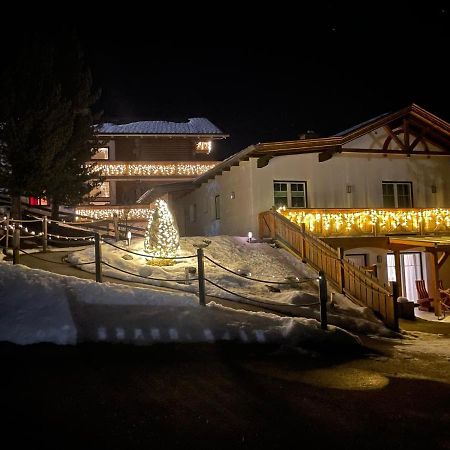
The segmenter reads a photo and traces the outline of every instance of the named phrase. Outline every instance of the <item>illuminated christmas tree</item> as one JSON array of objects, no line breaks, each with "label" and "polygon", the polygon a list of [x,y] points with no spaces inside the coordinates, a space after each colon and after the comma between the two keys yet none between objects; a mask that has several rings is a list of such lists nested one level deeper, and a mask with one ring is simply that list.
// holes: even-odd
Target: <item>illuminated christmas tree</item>
[{"label": "illuminated christmas tree", "polygon": [[[151,255],[169,259],[175,257],[179,247],[179,234],[173,217],[166,202],[161,199],[157,199],[153,204],[150,210],[150,215],[144,241],[144,250]],[[164,260],[159,261],[164,264]],[[167,261],[168,265],[172,261]]]}]

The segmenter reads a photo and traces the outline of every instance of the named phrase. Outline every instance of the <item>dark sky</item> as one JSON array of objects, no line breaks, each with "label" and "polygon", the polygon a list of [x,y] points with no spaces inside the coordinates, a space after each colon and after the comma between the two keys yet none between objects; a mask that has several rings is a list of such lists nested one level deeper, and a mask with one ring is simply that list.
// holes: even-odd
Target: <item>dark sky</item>
[{"label": "dark sky", "polygon": [[214,4],[206,15],[186,19],[182,27],[167,14],[139,12],[122,16],[124,9],[116,10],[114,19],[78,22],[77,27],[96,84],[102,88],[102,96],[98,106],[104,110],[104,119],[121,118],[132,120],[184,120],[190,117],[205,116],[231,136],[216,149],[216,157],[224,157],[253,143],[269,141],[294,139],[307,129],[313,129],[322,136],[330,135],[385,112],[397,110],[413,102],[450,121],[449,90],[450,5],[448,1],[406,2],[316,2],[314,7],[305,8],[300,2],[293,10],[260,7],[254,14],[242,17],[238,10],[227,11],[224,5]]}]

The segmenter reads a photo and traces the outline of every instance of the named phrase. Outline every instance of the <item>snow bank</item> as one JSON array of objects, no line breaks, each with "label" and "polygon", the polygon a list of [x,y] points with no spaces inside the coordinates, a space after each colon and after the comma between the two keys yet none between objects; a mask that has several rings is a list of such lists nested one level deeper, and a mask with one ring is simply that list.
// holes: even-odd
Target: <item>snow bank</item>
[{"label": "snow bank", "polygon": [[197,297],[189,293],[121,286],[106,283],[102,284],[70,277],[52,274],[40,270],[0,263],[0,341],[7,341],[19,344],[28,344],[42,342],[52,342],[58,344],[73,344],[84,341],[113,342],[144,344],[159,342],[209,342],[232,340],[248,343],[272,343],[296,345],[359,345],[359,339],[346,331],[330,325],[327,331],[321,330],[319,322],[313,319],[279,317],[273,314],[238,311],[211,302],[206,308],[198,306]]}]

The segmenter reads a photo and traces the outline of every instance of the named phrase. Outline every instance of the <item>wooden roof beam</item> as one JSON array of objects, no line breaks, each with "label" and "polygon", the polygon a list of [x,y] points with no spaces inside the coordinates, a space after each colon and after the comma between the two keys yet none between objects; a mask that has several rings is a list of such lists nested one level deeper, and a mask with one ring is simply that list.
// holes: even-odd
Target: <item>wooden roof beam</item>
[{"label": "wooden roof beam", "polygon": [[389,135],[397,144],[403,151],[407,152],[407,149],[405,145],[392,130],[389,125],[385,125],[383,128],[386,130]]}]

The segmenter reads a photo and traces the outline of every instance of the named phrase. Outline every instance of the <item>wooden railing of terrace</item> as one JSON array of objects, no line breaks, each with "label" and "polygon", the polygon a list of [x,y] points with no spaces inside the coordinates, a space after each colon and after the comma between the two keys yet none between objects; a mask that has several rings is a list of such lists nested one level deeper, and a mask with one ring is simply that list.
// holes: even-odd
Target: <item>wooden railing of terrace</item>
[{"label": "wooden railing of terrace", "polygon": [[324,271],[328,281],[335,289],[344,294],[356,303],[370,308],[379,315],[385,324],[390,328],[396,330],[398,329],[398,312],[392,289],[388,286],[382,283],[371,274],[367,274],[352,263],[343,258],[343,250],[333,248],[311,233],[306,231],[304,224],[295,224],[282,215],[275,211],[271,210],[259,214],[259,237],[270,237],[280,242],[296,254],[306,263],[315,269]]}]

